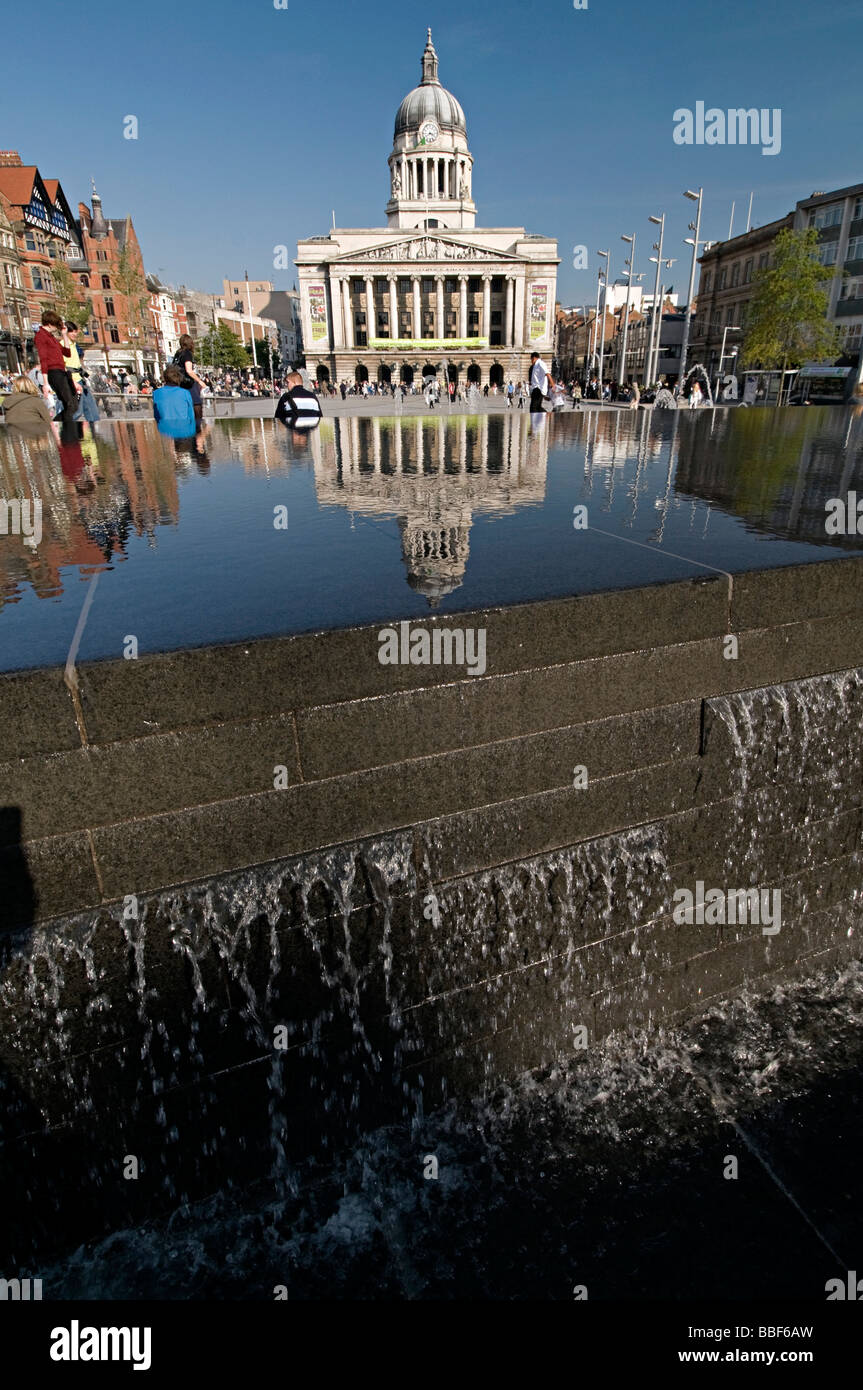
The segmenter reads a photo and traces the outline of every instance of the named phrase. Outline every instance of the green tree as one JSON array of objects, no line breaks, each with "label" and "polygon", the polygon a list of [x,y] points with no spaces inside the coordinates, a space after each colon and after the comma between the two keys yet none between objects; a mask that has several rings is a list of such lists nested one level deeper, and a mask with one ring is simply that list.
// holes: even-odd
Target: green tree
[{"label": "green tree", "polygon": [[[267,372],[269,371],[270,355],[270,347],[269,340],[256,338],[255,345],[257,356],[257,364]],[[273,370],[278,371],[282,364],[277,346],[273,344],[272,349],[272,356]],[[253,356],[251,347],[246,344],[245,349],[247,356],[246,366],[253,364]]]},{"label": "green tree", "polygon": [[246,349],[227,324],[220,321],[215,327],[211,327],[206,335],[197,342],[195,352],[195,361],[204,367],[228,368],[243,369],[248,367],[250,358]]},{"label": "green tree", "polygon": [[790,366],[800,366],[805,360],[823,360],[835,357],[839,351],[838,332],[827,319],[828,295],[824,286],[833,278],[834,270],[819,263],[818,256],[818,232],[815,227],[796,231],[786,228],[777,235],[772,252],[772,264],[755,276],[755,290],[741,352],[741,362],[746,367],[781,368],[783,373]]},{"label": "green tree", "polygon": [[67,321],[76,323],[81,329],[87,326],[92,314],[92,302],[89,298],[84,303],[78,296],[76,283],[67,266],[58,260],[52,268],[55,291],[56,310]]},{"label": "green tree", "polygon": [[137,340],[143,348],[150,338],[147,310],[149,295],[144,275],[140,266],[132,255],[127,241],[121,250],[114,273],[114,287],[125,297],[127,308],[126,316],[132,341]]}]

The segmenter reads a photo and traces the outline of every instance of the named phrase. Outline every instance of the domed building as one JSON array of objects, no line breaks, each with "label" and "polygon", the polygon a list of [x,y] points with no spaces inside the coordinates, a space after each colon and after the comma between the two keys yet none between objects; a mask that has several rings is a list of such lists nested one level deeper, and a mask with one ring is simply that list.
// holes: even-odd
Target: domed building
[{"label": "domed building", "polygon": [[552,356],[558,256],[556,240],[515,228],[477,228],[473,193],[473,158],[468,144],[465,114],[459,100],[439,82],[438,58],[429,29],[421,66],[421,81],[402,100],[396,113],[392,151],[389,156],[389,200],[386,206],[386,228],[337,230],[299,242],[297,261],[307,367],[318,380],[409,382],[433,375],[444,390],[444,379],[493,385],[526,378],[532,350]]}]

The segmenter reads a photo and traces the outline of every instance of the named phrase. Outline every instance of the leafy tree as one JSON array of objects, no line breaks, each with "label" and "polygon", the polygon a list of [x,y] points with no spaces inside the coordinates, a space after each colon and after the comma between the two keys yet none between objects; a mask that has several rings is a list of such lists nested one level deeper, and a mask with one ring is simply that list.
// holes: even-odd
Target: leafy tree
[{"label": "leafy tree", "polygon": [[822,360],[835,357],[839,350],[838,332],[827,319],[828,295],[824,287],[833,277],[834,269],[821,265],[817,258],[818,232],[815,227],[796,231],[786,228],[778,234],[773,246],[772,264],[755,276],[755,293],[750,309],[741,355],[741,363],[748,367],[781,368],[783,372],[790,366],[800,366],[805,360]]},{"label": "leafy tree", "polygon": [[[268,372],[270,359],[270,347],[269,340],[255,338],[255,345],[257,356],[257,364]],[[272,348],[272,356],[273,370],[278,371],[281,365],[281,361],[278,347],[274,344]],[[251,347],[247,344],[245,348],[247,356],[247,361],[245,365],[253,364],[253,356]]]},{"label": "leafy tree", "polygon": [[55,295],[56,311],[67,321],[76,323],[81,328],[86,327],[92,315],[92,301],[88,298],[85,303],[78,297],[78,287],[70,271],[64,263],[57,261],[52,267]]},{"label": "leafy tree", "polygon": [[249,355],[247,350],[225,322],[220,321],[215,327],[211,327],[206,335],[197,341],[195,360],[204,367],[246,369],[249,364]]},{"label": "leafy tree", "polygon": [[150,337],[147,310],[149,294],[143,272],[136,259],[132,255],[127,241],[121,250],[114,273],[114,286],[126,299],[127,311],[126,315],[131,338],[137,338],[143,347]]}]

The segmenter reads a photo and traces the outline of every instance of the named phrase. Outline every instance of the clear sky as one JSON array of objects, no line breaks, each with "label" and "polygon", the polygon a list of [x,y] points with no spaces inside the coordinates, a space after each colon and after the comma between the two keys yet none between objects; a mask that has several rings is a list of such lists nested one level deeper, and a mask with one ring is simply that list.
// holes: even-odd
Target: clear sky
[{"label": "clear sky", "polygon": [[[338,226],[383,226],[395,108],[418,80],[426,27],[431,24],[443,82],[466,108],[479,225],[519,226],[559,238],[559,296],[566,305],[595,299],[597,247],[612,249],[612,277],[623,268],[622,233],[637,232],[636,270],[650,271],[651,213],[668,213],[665,254],[679,258],[668,276],[685,297],[690,251],[682,242],[693,206],[681,197],[684,187],[705,187],[703,238],[725,238],[736,199],[735,231],[744,230],[750,191],[754,191],[754,225],[785,215],[799,197],[863,181],[858,58],[860,7],[854,0],[731,0],[697,10],[618,0],[587,0],[587,10],[575,10],[571,0],[407,3],[288,0],[286,10],[267,0],[157,0],[141,5],[93,0],[85,6],[42,0],[36,10],[20,6],[3,19],[0,144],[61,181],[74,209],[95,177],[107,216],[132,215],[149,272],[206,290],[220,290],[223,277],[271,278],[279,288],[290,288],[295,272],[273,270],[273,247],[286,243],[292,262],[298,238],[328,232],[334,209]],[[719,108],[781,108],[781,153],[764,156],[759,146],[681,146],[673,143],[674,111],[700,102]],[[588,270],[573,270],[573,246],[588,246]],[[138,140],[124,140],[124,116],[138,117]]]}]

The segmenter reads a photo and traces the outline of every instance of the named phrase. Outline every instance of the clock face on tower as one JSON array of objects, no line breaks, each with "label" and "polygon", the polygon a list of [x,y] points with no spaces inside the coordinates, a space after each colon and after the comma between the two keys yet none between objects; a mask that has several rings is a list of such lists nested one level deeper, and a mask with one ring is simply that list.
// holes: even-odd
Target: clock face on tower
[{"label": "clock face on tower", "polygon": [[435,141],[439,138],[440,132],[438,125],[434,120],[426,120],[420,128],[419,135],[421,143],[431,143]]}]

